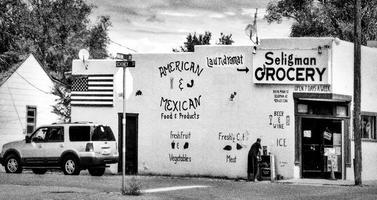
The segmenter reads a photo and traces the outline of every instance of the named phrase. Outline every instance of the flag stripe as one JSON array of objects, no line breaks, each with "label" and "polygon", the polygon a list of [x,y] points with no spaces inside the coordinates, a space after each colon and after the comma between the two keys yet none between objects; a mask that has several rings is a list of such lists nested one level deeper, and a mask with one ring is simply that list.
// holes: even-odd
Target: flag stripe
[{"label": "flag stripe", "polygon": [[111,81],[114,79],[111,77],[88,77],[88,80],[91,81],[95,81],[102,80],[107,81]]},{"label": "flag stripe", "polygon": [[111,104],[113,100],[111,99],[85,99],[84,97],[82,98],[73,99],[76,101],[91,102],[108,102],[106,103],[111,102]]},{"label": "flag stripe", "polygon": [[113,85],[113,82],[111,81],[95,80],[97,81],[89,81],[89,83],[87,84],[92,85]]},{"label": "flag stripe", "polygon": [[80,104],[71,104],[71,106],[75,106],[86,107],[113,107],[113,105],[111,104],[102,104],[104,105],[100,104],[89,104],[84,103]]},{"label": "flag stripe", "polygon": [[108,103],[110,102],[100,101],[96,101],[98,102],[92,101],[82,101],[78,100],[73,104],[89,104],[93,105],[97,104],[100,105],[104,105],[108,104],[106,105],[112,105]]},{"label": "flag stripe", "polygon": [[100,90],[98,91],[92,91],[86,92],[72,91],[71,94],[73,96],[78,96],[85,95],[89,96],[93,95],[94,96],[98,94],[99,95],[106,95],[113,96],[113,92],[111,91],[106,90],[104,91]]},{"label": "flag stripe", "polygon": [[100,101],[105,100],[111,100],[112,102],[113,97],[111,96],[99,96],[95,97],[95,99],[91,96],[71,96],[71,99],[74,100],[96,100]]},{"label": "flag stripe", "polygon": [[87,94],[83,95],[77,94],[71,94],[71,97],[78,97],[82,96],[93,97],[99,96],[97,97],[113,97],[113,94]]},{"label": "flag stripe", "polygon": [[112,79],[113,75],[114,74],[93,74],[91,75],[87,75],[90,77],[111,77]]},{"label": "flag stripe", "polygon": [[88,84],[89,88],[92,87],[105,87],[105,88],[109,87],[113,87],[113,84],[109,85],[107,84],[103,85],[105,84],[92,84],[90,83]]},{"label": "flag stripe", "polygon": [[109,87],[105,86],[106,87],[102,86],[89,86],[88,89],[89,91],[98,90],[109,91],[113,91],[113,87]]}]

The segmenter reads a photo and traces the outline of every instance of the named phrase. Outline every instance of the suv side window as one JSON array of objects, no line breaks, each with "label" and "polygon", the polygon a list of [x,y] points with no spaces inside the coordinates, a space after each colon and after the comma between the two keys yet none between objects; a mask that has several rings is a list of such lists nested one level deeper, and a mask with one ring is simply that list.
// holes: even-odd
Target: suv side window
[{"label": "suv side window", "polygon": [[48,142],[64,142],[64,131],[63,127],[50,127],[49,126],[48,131],[46,134],[45,141]]},{"label": "suv side window", "polygon": [[69,127],[69,135],[70,141],[90,141],[90,126],[73,126]]},{"label": "suv side window", "polygon": [[48,128],[46,127],[42,127],[38,129],[37,129],[32,136],[31,141],[38,143],[45,142],[46,133],[48,132]]}]

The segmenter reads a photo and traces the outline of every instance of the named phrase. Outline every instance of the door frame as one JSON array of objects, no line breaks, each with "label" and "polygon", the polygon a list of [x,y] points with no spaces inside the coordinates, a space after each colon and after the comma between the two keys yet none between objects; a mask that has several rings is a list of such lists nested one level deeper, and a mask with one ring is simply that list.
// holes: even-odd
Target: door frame
[{"label": "door frame", "polygon": [[[138,163],[139,157],[138,153],[139,143],[139,133],[138,129],[139,119],[139,114],[137,113],[126,113],[126,130],[127,128],[127,117],[134,117],[136,120],[136,160],[136,175],[138,172]],[[121,111],[117,116],[118,116],[118,147],[119,157],[118,172],[121,172],[122,170],[122,165],[120,169],[119,170],[120,162],[121,164],[123,157],[122,159],[123,154],[121,157],[122,151],[122,142],[123,142],[119,136],[121,135],[120,131],[123,125],[121,122],[122,122],[122,118],[123,114]],[[126,148],[126,159],[127,157],[127,146]],[[127,133],[126,135],[126,144],[127,142]],[[126,161],[127,163],[127,160]],[[123,163],[122,164],[123,166]],[[127,173],[127,170],[126,171]]]},{"label": "door frame", "polygon": [[299,178],[303,178],[302,173],[302,130],[302,120],[303,118],[310,119],[319,119],[340,120],[342,123],[342,144],[341,142],[342,148],[342,179],[345,180],[346,176],[347,168],[351,167],[351,159],[350,140],[349,136],[350,122],[350,118],[348,117],[341,117],[321,116],[317,116],[311,115],[313,116],[305,115],[297,115],[296,113],[295,120],[296,127],[295,130],[295,165],[299,167],[300,171]]},{"label": "door frame", "polygon": [[[302,139],[303,135],[303,131],[302,124],[303,119],[307,119],[330,120],[339,121],[341,124],[341,171],[341,178],[344,179],[345,179],[346,168],[345,167],[345,158],[344,153],[345,155],[344,147],[345,123],[346,125],[345,120],[347,119],[334,117],[312,116],[302,116],[300,117],[299,118],[299,124],[300,130],[298,131],[300,139],[301,144],[299,145],[301,146],[300,153],[300,178],[303,178],[303,162],[302,158],[303,154],[303,147],[302,149],[303,143]],[[325,155],[321,155],[322,157]]]},{"label": "door frame", "polygon": [[[351,167],[351,145],[350,131],[351,109],[352,96],[348,95],[343,95],[332,93],[321,93],[299,92],[293,92],[294,105],[295,123],[295,137],[294,160],[294,165],[299,168],[299,178],[302,178],[302,123],[302,118],[337,119],[343,121],[342,148],[342,179],[345,180],[347,176],[346,177],[347,168]],[[337,106],[345,106],[347,110],[345,115],[339,116],[335,113],[324,115],[319,114],[303,113],[298,113],[298,104],[303,103],[309,105],[316,102],[317,103],[333,103],[333,110]]]}]

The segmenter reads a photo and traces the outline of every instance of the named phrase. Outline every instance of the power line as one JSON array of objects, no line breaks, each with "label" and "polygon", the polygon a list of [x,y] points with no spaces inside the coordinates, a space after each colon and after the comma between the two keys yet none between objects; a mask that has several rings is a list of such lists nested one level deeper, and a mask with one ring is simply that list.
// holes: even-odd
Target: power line
[{"label": "power line", "polygon": [[117,45],[128,49],[129,50],[134,51],[132,52],[137,52],[137,51],[133,49],[121,44],[114,41],[110,39],[109,41]]},{"label": "power line", "polygon": [[40,91],[46,94],[50,94],[50,93],[43,90],[39,88],[30,82],[16,71],[14,72],[17,74],[25,81],[31,86]]}]

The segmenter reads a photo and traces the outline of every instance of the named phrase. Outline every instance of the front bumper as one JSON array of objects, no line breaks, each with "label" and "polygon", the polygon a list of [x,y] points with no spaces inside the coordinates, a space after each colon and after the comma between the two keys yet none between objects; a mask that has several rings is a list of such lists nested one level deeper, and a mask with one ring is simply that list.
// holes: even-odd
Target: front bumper
[{"label": "front bumper", "polygon": [[1,153],[0,154],[0,165],[3,165],[4,167],[4,160]]}]

